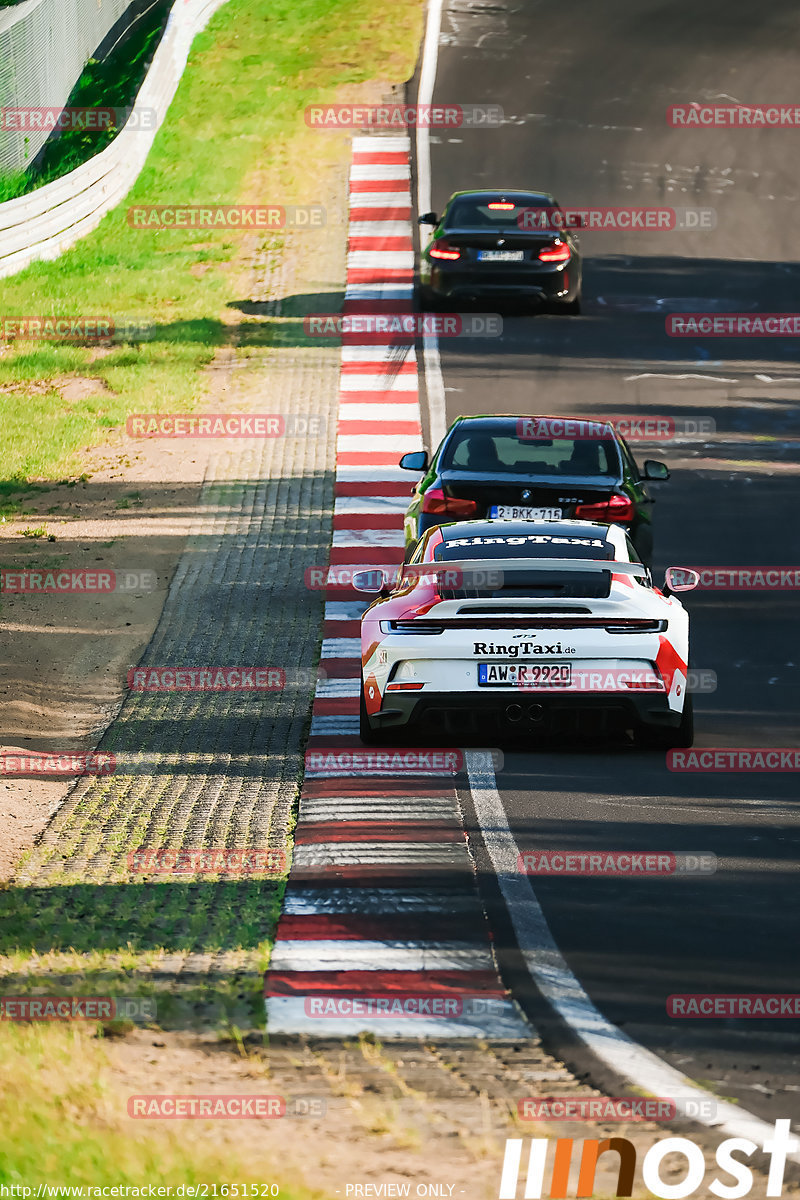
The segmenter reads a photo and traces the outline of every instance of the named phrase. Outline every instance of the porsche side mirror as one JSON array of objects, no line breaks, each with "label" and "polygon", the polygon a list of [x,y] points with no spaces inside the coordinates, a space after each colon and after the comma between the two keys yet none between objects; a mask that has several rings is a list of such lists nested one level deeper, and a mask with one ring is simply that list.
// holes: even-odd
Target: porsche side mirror
[{"label": "porsche side mirror", "polygon": [[699,573],[689,568],[675,567],[668,567],[665,573],[664,590],[666,595],[693,590],[697,587],[700,581]]},{"label": "porsche side mirror", "polygon": [[399,462],[399,466],[404,469],[413,471],[422,472],[426,471],[428,466],[428,460],[427,451],[423,451],[409,452],[403,455]]},{"label": "porsche side mirror", "polygon": [[439,218],[435,212],[431,211],[421,215],[417,218],[417,222],[420,226],[424,225],[437,226],[439,222]]},{"label": "porsche side mirror", "polygon": [[670,477],[670,472],[666,464],[653,460],[646,460],[643,465],[643,473],[645,479],[656,481],[667,481]]},{"label": "porsche side mirror", "polygon": [[389,591],[384,573],[380,568],[358,571],[352,575],[352,586],[357,591],[370,594],[388,594]]}]

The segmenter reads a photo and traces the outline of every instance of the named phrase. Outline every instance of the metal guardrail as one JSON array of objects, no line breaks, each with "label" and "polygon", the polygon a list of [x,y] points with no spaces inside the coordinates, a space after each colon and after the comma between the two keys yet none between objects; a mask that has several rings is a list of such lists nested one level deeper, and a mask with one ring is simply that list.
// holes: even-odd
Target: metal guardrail
[{"label": "metal guardrail", "polygon": [[[183,73],[194,38],[226,0],[176,0],[160,42],[127,122],[107,148],[68,174],[28,194],[0,204],[0,278],[12,275],[34,261],[54,259],[96,227],[105,215],[123,199],[139,175]],[[149,113],[156,113],[152,128],[147,128]]]},{"label": "metal guardrail", "polygon": [[[109,33],[132,6],[135,0],[51,0],[25,0],[22,4],[0,10],[0,98],[5,108],[59,108],[65,104],[87,62]],[[49,130],[35,127],[27,130],[24,137],[15,131],[0,129],[0,169],[7,171],[23,170],[33,162],[48,136]]]}]

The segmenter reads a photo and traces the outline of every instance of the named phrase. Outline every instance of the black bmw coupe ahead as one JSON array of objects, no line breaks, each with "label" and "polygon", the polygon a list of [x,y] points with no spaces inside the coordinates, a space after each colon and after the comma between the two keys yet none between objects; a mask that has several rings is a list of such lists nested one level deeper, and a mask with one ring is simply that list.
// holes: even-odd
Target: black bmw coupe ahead
[{"label": "black bmw coupe ahead", "polygon": [[464,191],[453,194],[440,218],[433,211],[419,216],[418,224],[435,226],[433,237],[421,253],[419,275],[421,308],[433,309],[474,300],[516,301],[572,315],[580,313],[582,270],[577,234],[568,224],[553,196],[546,193],[513,190],[508,192]]},{"label": "black bmw coupe ahead", "polygon": [[540,521],[570,519],[611,522],[622,526],[629,534],[641,561],[650,566],[653,548],[652,517],[653,499],[647,482],[668,480],[670,472],[664,463],[648,459],[640,469],[623,437],[609,421],[545,416],[484,415],[456,418],[429,464],[426,451],[408,452],[400,461],[401,467],[425,473],[412,492],[412,499],[404,519],[407,562],[419,537],[428,529],[448,522],[486,518]]}]

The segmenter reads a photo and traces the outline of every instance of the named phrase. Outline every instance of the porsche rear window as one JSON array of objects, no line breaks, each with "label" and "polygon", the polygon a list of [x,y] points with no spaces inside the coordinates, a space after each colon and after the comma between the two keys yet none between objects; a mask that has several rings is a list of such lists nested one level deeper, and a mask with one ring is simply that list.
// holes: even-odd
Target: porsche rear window
[{"label": "porsche rear window", "polygon": [[443,470],[461,470],[473,473],[569,476],[615,476],[619,474],[619,456],[613,439],[565,438],[535,439],[519,437],[513,432],[492,432],[468,429],[454,434],[448,445],[441,465]]}]

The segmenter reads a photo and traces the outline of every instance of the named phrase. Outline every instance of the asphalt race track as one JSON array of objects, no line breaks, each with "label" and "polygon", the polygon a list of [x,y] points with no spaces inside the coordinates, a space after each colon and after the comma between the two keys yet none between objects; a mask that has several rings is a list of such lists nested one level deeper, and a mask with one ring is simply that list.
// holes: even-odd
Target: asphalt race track
[{"label": "asphalt race track", "polygon": [[[529,0],[448,0],[443,13],[434,98],[437,103],[499,104],[506,115],[500,128],[434,130],[430,137],[432,204],[438,213],[452,190],[502,186],[551,190],[563,206],[695,206],[715,210],[715,228],[690,231],[582,232],[584,311],[580,318],[505,312],[501,338],[439,341],[447,423],[460,413],[498,412],[711,418],[716,434],[633,446],[637,458],[662,458],[672,468],[672,481],[653,486],[657,497],[655,575],[668,565],[786,566],[800,563],[797,531],[800,373],[794,339],[670,338],[664,328],[669,312],[790,312],[800,310],[797,130],[672,129],[665,118],[668,105],[695,102],[792,103],[800,99],[796,62],[796,4],[786,0],[760,7],[738,0],[571,0],[561,7]],[[663,755],[620,747],[509,752],[497,783],[518,848],[700,851],[717,855],[717,873],[683,880],[539,879],[535,889],[553,934],[570,967],[605,1017],[688,1076],[768,1120],[800,1116],[800,1055],[796,1019],[672,1019],[665,1014],[670,993],[799,992],[797,880],[800,828],[797,776],[790,773],[683,774],[667,771]],[[686,602],[692,615],[693,666],[717,673],[717,690],[695,694],[696,747],[796,747],[800,743],[796,591],[741,590],[695,592]],[[504,963],[527,1010],[541,1014],[532,982],[515,968],[510,926],[498,899],[475,821],[469,827]]]}]

